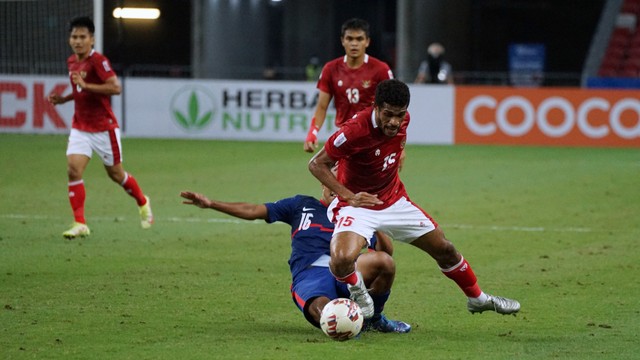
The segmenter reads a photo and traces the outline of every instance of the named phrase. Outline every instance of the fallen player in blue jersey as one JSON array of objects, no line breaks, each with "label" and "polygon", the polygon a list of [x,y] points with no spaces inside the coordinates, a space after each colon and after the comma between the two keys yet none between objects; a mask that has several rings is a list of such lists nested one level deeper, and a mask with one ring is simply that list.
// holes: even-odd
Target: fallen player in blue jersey
[{"label": "fallen player in blue jersey", "polygon": [[[327,216],[327,207],[335,196],[329,189],[323,186],[321,200],[310,196],[300,195],[265,204],[258,204],[212,200],[201,194],[188,191],[181,192],[180,196],[186,199],[183,203],[197,206],[201,208],[212,209],[243,219],[250,220],[263,219],[268,223],[279,221],[289,224],[291,228],[291,244],[292,250],[289,262],[292,278],[291,294],[294,302],[313,326],[320,328],[319,320],[322,310],[329,301],[336,298],[347,298],[351,295],[346,284],[336,280],[329,270],[330,250],[330,243],[334,226]],[[395,263],[392,257],[393,250],[391,239],[381,233],[377,233],[372,240],[368,251],[361,254],[357,260],[357,269],[362,275],[366,286],[374,302],[374,316],[365,322],[364,330],[384,332],[405,333],[411,331],[411,326],[405,322],[387,319],[382,312],[389,295],[395,275]]]}]

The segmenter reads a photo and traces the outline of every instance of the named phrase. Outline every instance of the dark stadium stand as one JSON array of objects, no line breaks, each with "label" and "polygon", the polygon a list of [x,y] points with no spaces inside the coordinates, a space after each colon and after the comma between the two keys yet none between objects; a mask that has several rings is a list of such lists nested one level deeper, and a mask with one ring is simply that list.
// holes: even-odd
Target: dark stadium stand
[{"label": "dark stadium stand", "polygon": [[640,21],[637,20],[640,16],[640,0],[624,0],[618,16],[619,21],[616,23],[616,27],[612,33],[602,62],[597,75],[604,77],[619,77],[636,78],[640,76]]}]

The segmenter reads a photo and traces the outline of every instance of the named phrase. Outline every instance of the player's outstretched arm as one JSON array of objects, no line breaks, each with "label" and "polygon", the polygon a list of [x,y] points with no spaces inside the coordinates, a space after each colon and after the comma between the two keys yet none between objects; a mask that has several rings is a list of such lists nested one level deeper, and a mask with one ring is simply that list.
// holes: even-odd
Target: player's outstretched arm
[{"label": "player's outstretched arm", "polygon": [[184,199],[183,204],[193,205],[205,209],[209,208],[239,218],[248,220],[267,219],[267,207],[263,204],[257,204],[238,202],[227,202],[212,200],[201,194],[188,191],[184,191],[179,194]]},{"label": "player's outstretched arm", "polygon": [[319,90],[319,94],[318,103],[315,112],[310,125],[309,131],[305,140],[303,147],[305,152],[313,152],[316,150],[318,143],[317,136],[318,132],[322,127],[326,119],[326,115],[328,107],[332,98],[330,94]]}]

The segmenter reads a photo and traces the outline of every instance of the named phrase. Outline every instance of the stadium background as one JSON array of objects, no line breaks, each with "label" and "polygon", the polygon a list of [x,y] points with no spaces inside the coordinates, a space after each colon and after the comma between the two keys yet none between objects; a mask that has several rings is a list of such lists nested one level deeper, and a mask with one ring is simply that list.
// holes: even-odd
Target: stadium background
[{"label": "stadium background", "polygon": [[[304,81],[304,67],[314,55],[324,62],[344,54],[339,42],[341,22],[351,17],[362,17],[372,24],[372,43],[368,52],[388,62],[399,79],[411,82],[430,42],[441,41],[447,48],[446,58],[453,64],[456,86],[411,85],[414,98],[425,99],[409,108],[416,118],[425,118],[423,134],[415,143],[438,144],[473,143],[609,146],[640,146],[640,114],[638,69],[640,61],[640,36],[637,19],[640,12],[639,0],[574,0],[498,1],[494,0],[420,1],[396,0],[310,1],[272,0],[166,1],[76,0],[56,1],[0,1],[2,24],[0,68],[1,132],[65,133],[69,126],[73,106],[52,108],[41,97],[55,88],[64,89],[65,60],[69,55],[67,21],[78,14],[92,15],[98,20],[97,45],[109,58],[123,80],[123,96],[112,99],[126,136],[142,137],[179,137],[270,140],[303,139],[313,108],[314,83]],[[201,86],[198,97],[219,115],[207,134],[177,128],[168,107],[158,114],[158,100],[171,104],[183,87]],[[229,88],[250,97],[254,90],[265,95],[291,96],[297,88],[309,98],[299,110],[294,102],[283,102],[276,108],[260,103],[258,113],[245,101],[236,103],[237,111],[231,116],[220,100]],[[521,127],[504,139],[472,138],[463,133],[470,121],[500,123],[500,111],[508,115],[498,130]],[[125,6],[159,7],[161,14],[158,20],[114,19],[112,9]],[[460,103],[461,97],[469,100],[489,98],[490,114],[477,113],[480,119],[463,119],[468,103]],[[536,63],[537,69],[516,69],[513,52],[515,45],[538,53],[531,59],[521,59],[520,64]],[[262,132],[266,122],[273,121],[272,127],[279,127],[280,118],[287,119],[288,132]],[[587,87],[616,87],[625,89],[600,93],[587,91]],[[503,89],[517,101],[491,93]],[[232,126],[231,133],[222,134],[220,126]],[[578,92],[566,92],[567,87],[577,88]],[[265,79],[266,70],[276,75]],[[265,119],[276,111],[276,119]],[[620,62],[611,69],[613,58]],[[153,132],[165,126],[165,133]],[[241,130],[241,116],[246,127]]]},{"label": "stadium background", "polygon": [[[372,24],[372,41],[369,52],[390,63],[399,78],[405,81],[412,80],[430,42],[441,41],[447,49],[446,59],[452,63],[458,83],[508,83],[508,46],[512,43],[543,43],[546,47],[546,76],[548,84],[578,85],[596,35],[606,36],[607,32],[597,33],[598,26],[611,26],[610,19],[601,18],[608,5],[620,8],[623,0],[527,0],[505,1],[488,0],[424,1],[392,0],[335,0],[325,1],[221,0],[217,1],[191,0],[100,0],[104,23],[103,50],[115,66],[129,74],[148,76],[169,76],[222,79],[261,79],[265,67],[276,67],[282,79],[304,80],[304,67],[312,56],[317,56],[323,62],[344,54],[339,42],[341,22],[350,17],[362,17]],[[59,74],[65,72],[64,61],[68,53],[66,25],[70,17],[82,14],[93,15],[93,0],[67,0],[63,1],[0,1],[0,11],[3,15],[0,73],[42,73]],[[158,20],[117,20],[111,15],[114,8],[123,6],[158,7],[162,13]]]}]

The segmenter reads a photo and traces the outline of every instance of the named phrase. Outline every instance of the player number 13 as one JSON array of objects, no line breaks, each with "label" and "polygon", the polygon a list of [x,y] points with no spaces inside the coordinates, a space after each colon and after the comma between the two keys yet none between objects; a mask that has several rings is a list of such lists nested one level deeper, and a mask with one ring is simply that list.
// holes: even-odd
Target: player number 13
[{"label": "player number 13", "polygon": [[347,88],[346,91],[347,98],[350,104],[355,104],[359,102],[359,90],[356,88]]}]

